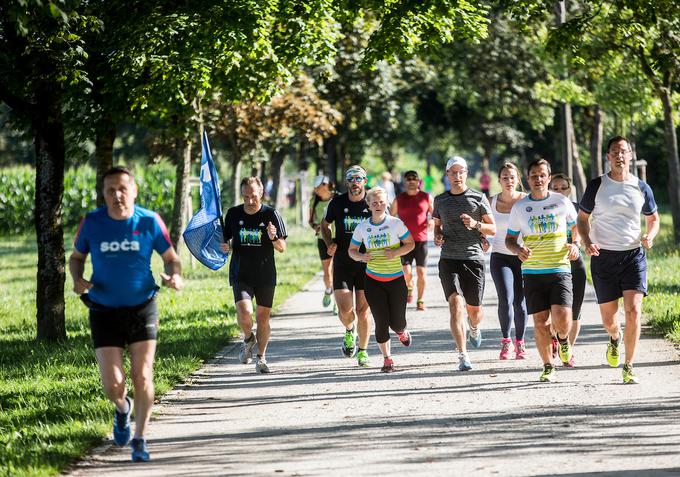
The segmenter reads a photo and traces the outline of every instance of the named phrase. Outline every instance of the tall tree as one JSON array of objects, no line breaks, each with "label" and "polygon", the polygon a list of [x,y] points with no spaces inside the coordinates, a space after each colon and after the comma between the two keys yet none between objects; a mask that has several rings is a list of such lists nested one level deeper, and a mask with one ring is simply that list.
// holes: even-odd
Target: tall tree
[{"label": "tall tree", "polygon": [[83,33],[99,28],[95,19],[79,14],[75,9],[77,1],[48,2],[10,0],[0,3],[0,72],[0,99],[11,107],[16,119],[25,121],[34,136],[36,167],[35,227],[38,249],[38,264],[36,300],[37,310],[37,340],[57,341],[65,339],[64,293],[65,269],[61,200],[62,200],[65,157],[65,143],[63,110],[73,90],[84,86],[87,82],[83,67],[86,56],[83,46]]}]

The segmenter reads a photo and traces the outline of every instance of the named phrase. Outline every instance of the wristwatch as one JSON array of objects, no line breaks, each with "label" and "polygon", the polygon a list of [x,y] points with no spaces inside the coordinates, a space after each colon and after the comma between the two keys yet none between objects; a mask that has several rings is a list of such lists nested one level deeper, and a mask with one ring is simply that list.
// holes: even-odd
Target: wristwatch
[{"label": "wristwatch", "polygon": [[477,221],[475,226],[474,227],[475,229],[479,231],[480,230],[482,225],[481,221]]}]

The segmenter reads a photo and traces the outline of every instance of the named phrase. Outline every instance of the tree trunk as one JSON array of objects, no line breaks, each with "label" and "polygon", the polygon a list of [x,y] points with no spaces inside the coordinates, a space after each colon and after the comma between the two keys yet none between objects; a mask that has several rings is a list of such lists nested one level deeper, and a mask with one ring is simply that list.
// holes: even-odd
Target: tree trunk
[{"label": "tree trunk", "polygon": [[672,93],[670,86],[662,88],[659,92],[663,104],[664,114],[665,137],[668,156],[667,158],[669,178],[668,183],[668,187],[673,223],[673,232],[675,244],[680,243],[680,162],[677,137],[673,116]]},{"label": "tree trunk", "polygon": [[338,178],[337,171],[338,167],[337,157],[337,136],[331,136],[324,141],[324,147],[325,159],[324,170],[326,175],[336,184],[338,184]]},{"label": "tree trunk", "polygon": [[278,200],[281,180],[281,173],[282,167],[285,157],[285,153],[283,148],[278,148],[271,154],[270,165],[270,171],[272,178],[272,189],[270,195],[273,207],[278,209],[279,205]]},{"label": "tree trunk", "polygon": [[395,169],[395,155],[393,150],[391,146],[387,145],[382,147],[382,156],[383,162],[385,166],[385,170],[391,174],[392,174]]},{"label": "tree trunk", "polygon": [[179,242],[185,225],[184,220],[185,216],[184,212],[189,199],[189,185],[188,181],[190,174],[192,144],[192,140],[186,140],[183,145],[182,150],[177,159],[176,176],[175,191],[173,209],[173,214],[171,224],[170,237],[175,248],[179,253]]},{"label": "tree trunk", "polygon": [[36,306],[37,310],[37,340],[42,341],[62,341],[66,339],[64,290],[65,272],[64,241],[62,223],[62,200],[64,188],[65,148],[64,131],[60,97],[53,91],[46,90],[38,92],[37,110],[33,120],[33,127],[35,138],[36,169],[35,210],[34,216],[38,250]]},{"label": "tree trunk", "polygon": [[595,178],[601,176],[603,173],[603,162],[602,153],[603,137],[604,113],[598,104],[596,104],[593,111],[593,120],[591,132],[590,151],[590,177]]},{"label": "tree trunk", "polygon": [[483,145],[484,155],[483,154],[481,165],[482,171],[488,171],[490,167],[492,155],[494,148],[494,142],[491,140],[486,140]]},{"label": "tree trunk", "polygon": [[232,158],[232,181],[233,201],[234,205],[241,203],[241,194],[240,187],[242,162],[241,162],[240,158]]},{"label": "tree trunk", "polygon": [[560,125],[561,152],[562,166],[562,171],[569,176],[573,178],[573,152],[572,141],[573,121],[570,104],[566,103],[560,103],[559,107]]},{"label": "tree trunk", "polygon": [[587,181],[585,173],[580,160],[580,156],[578,150],[578,146],[573,128],[573,120],[571,123],[571,129],[569,133],[572,143],[571,147],[573,160],[572,164],[573,176],[571,176],[574,184],[575,194],[577,199],[581,197],[585,191]]},{"label": "tree trunk", "polygon": [[100,207],[104,205],[103,188],[103,174],[113,166],[113,147],[116,136],[116,124],[109,118],[103,118],[99,124],[96,131],[95,146],[96,180],[97,202],[97,206]]}]

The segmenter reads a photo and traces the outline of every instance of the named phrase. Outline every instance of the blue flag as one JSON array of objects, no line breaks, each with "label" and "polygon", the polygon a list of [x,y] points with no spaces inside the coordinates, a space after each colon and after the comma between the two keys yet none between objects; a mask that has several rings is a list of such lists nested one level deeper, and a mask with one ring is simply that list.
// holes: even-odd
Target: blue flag
[{"label": "blue flag", "polygon": [[183,237],[187,247],[194,257],[210,269],[216,270],[224,266],[228,258],[228,254],[221,251],[219,247],[223,240],[223,232],[221,222],[222,211],[218,178],[210,150],[207,134],[204,130],[202,141],[202,157],[200,175],[201,188],[200,193],[201,207],[193,216],[183,233]]}]

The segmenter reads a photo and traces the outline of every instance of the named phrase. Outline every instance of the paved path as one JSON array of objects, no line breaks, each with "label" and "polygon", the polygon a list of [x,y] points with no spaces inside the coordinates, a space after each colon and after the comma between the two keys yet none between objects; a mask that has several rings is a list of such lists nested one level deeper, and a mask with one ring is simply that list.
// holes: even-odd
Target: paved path
[{"label": "paved path", "polygon": [[[267,357],[275,374],[255,375],[254,366],[237,364],[237,345],[227,346],[218,357],[163,400],[151,425],[150,446],[153,460],[146,464],[130,464],[128,450],[104,445],[71,472],[75,476],[208,476],[415,475],[600,475],[629,476],[680,475],[680,364],[677,351],[662,339],[644,337],[636,368],[643,385],[622,386],[620,372],[604,365],[605,337],[590,289],[584,307],[584,326],[576,349],[577,369],[558,369],[558,383],[539,384],[540,363],[535,349],[530,349],[530,360],[501,362],[497,359],[500,336],[495,309],[495,290],[488,274],[485,298],[484,341],[482,349],[470,351],[475,370],[465,373],[457,371],[457,358],[448,326],[448,312],[436,273],[438,250],[431,249],[426,312],[408,311],[409,328],[413,331],[414,343],[409,349],[393,343],[393,354],[400,371],[390,375],[380,374],[381,357],[374,341],[370,342],[371,369],[361,369],[340,354],[342,328],[337,318],[320,307],[322,285],[318,276],[280,308],[273,322],[273,337]],[[528,344],[533,346],[533,329],[529,329]]]}]

